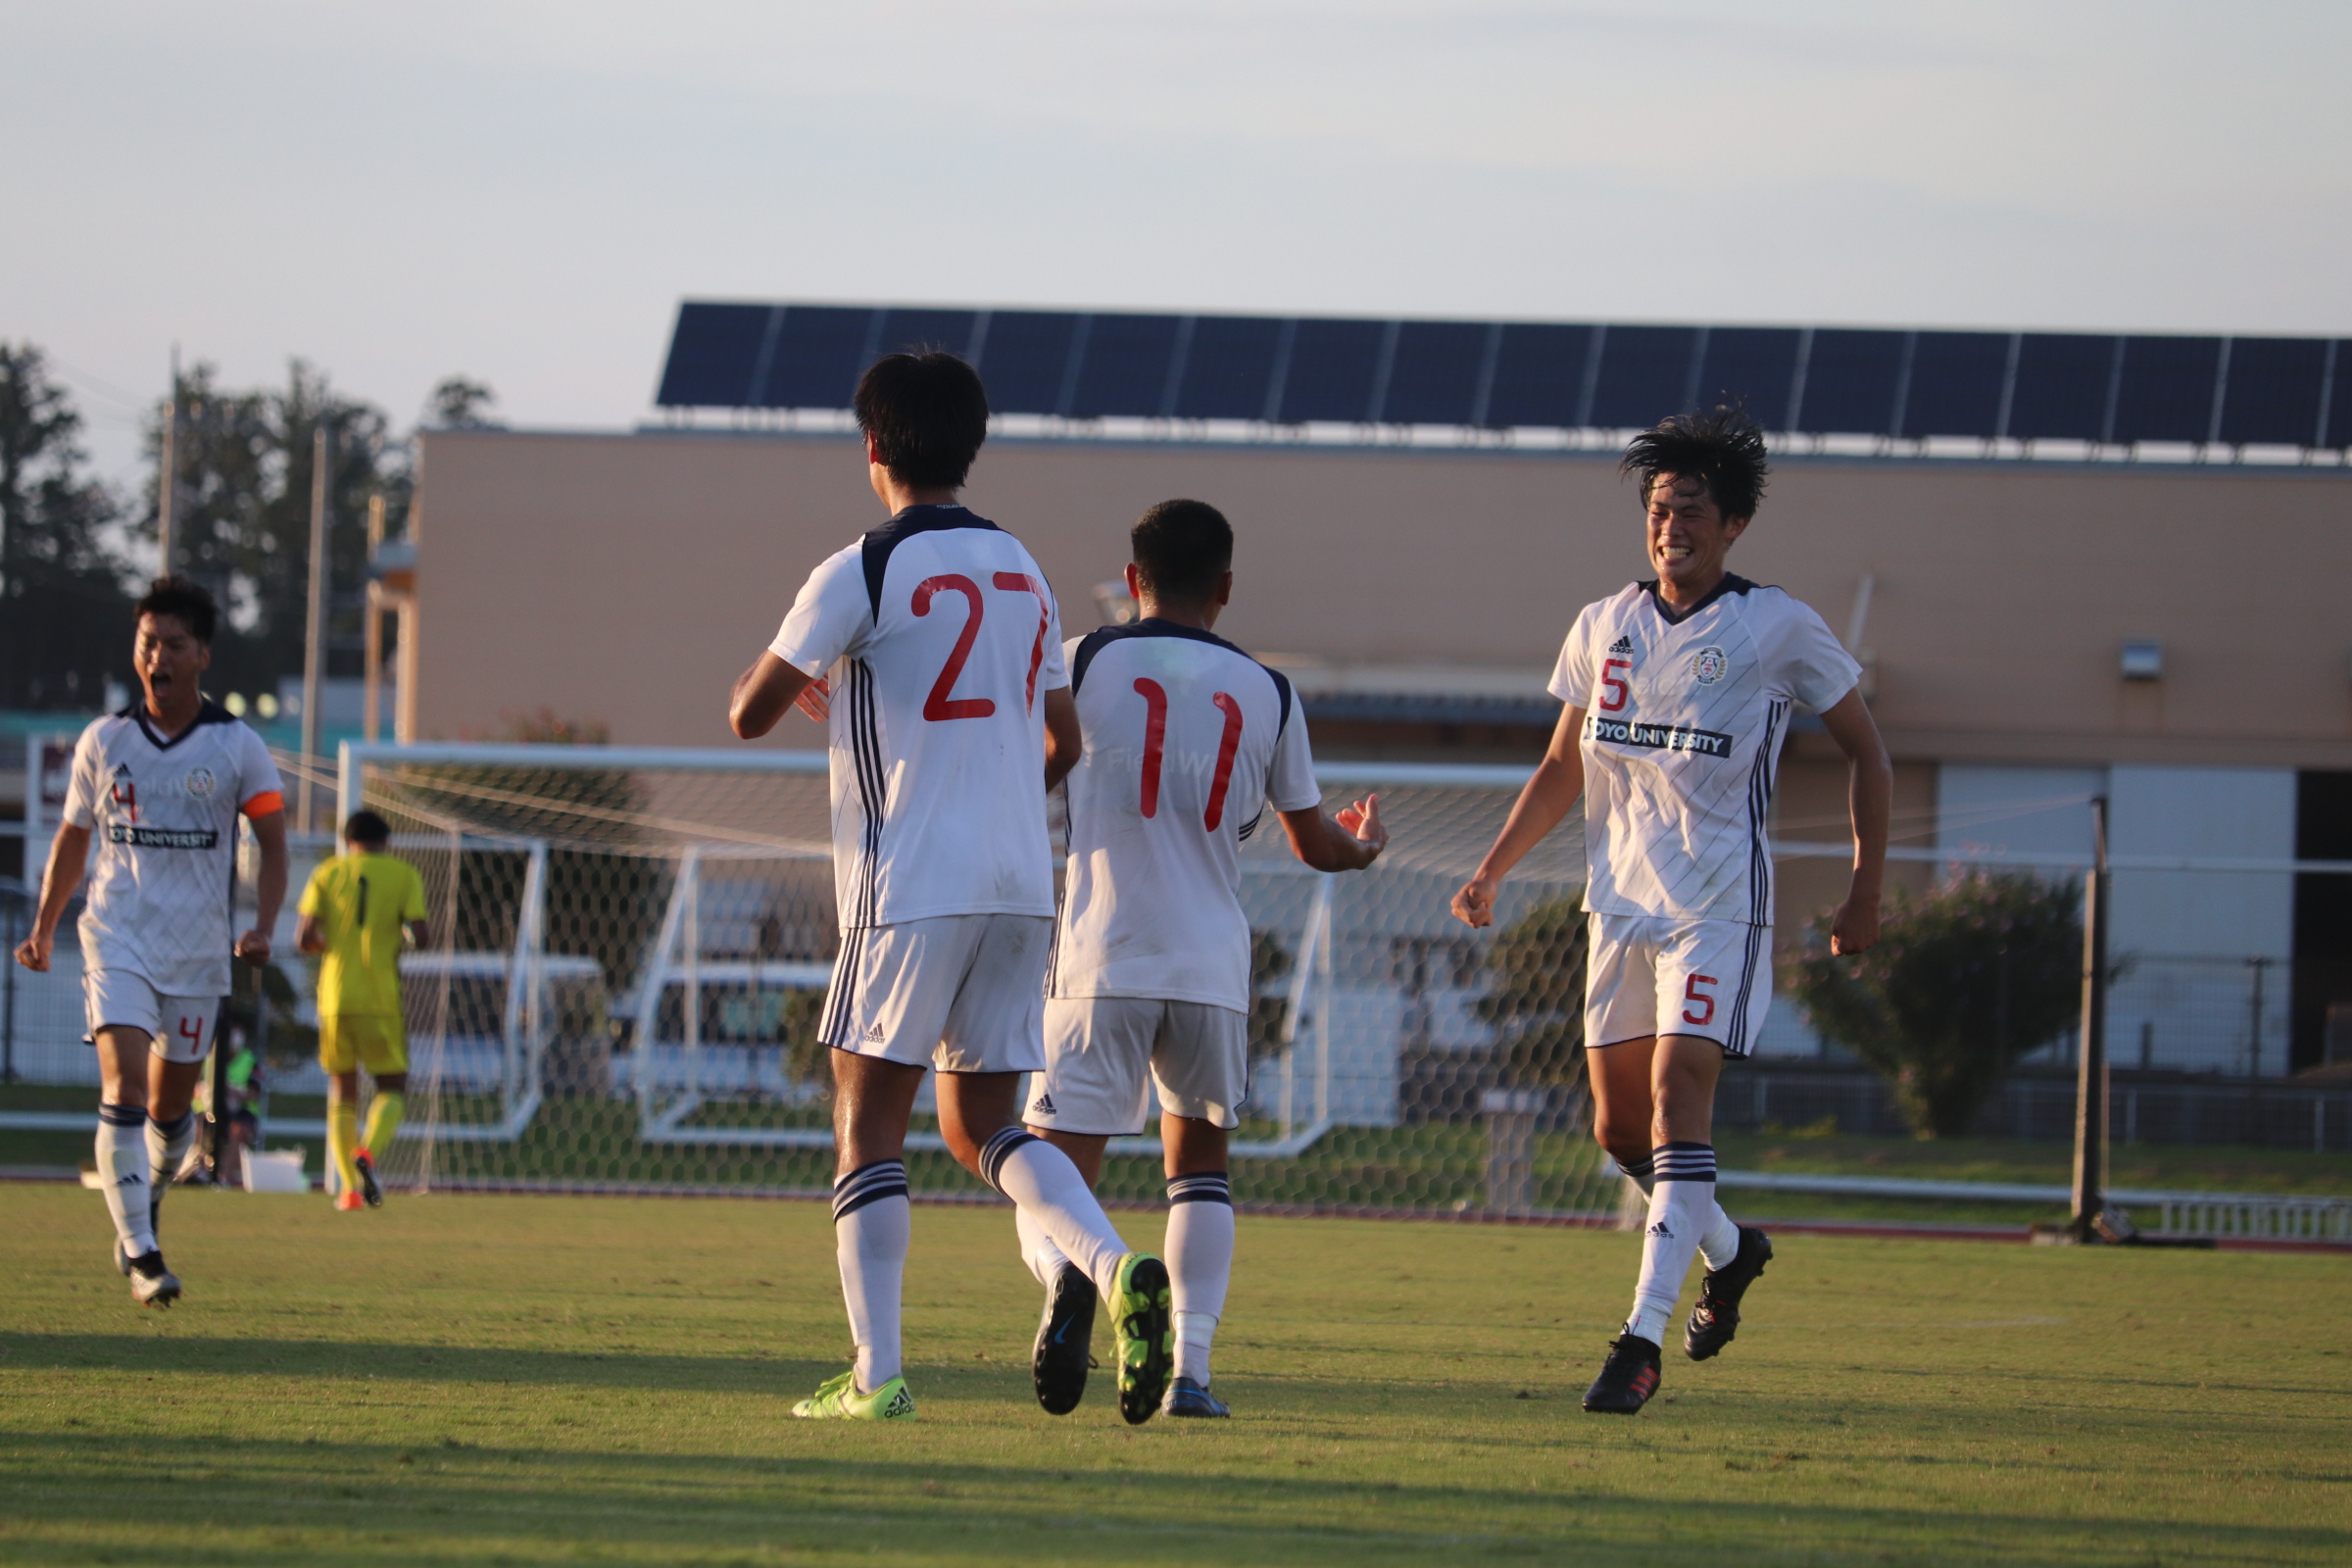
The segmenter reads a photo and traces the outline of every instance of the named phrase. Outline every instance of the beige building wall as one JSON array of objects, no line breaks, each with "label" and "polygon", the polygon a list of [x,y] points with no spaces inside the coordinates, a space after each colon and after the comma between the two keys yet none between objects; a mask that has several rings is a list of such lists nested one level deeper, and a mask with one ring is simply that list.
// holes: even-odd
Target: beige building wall
[{"label": "beige building wall", "polygon": [[[1860,644],[1875,656],[1876,711],[1898,758],[2352,768],[2352,472],[2328,468],[2204,467],[1784,458],[1733,568],[1807,600],[1843,635],[1865,576],[1875,585]],[[732,745],[723,717],[730,679],[762,649],[811,565],[883,518],[855,442],[845,437],[693,433],[584,435],[469,430],[426,435],[418,545],[417,734],[445,738],[497,734],[511,715],[540,710],[607,724],[616,743]],[[1646,573],[1633,490],[1604,454],[1093,442],[994,442],[974,469],[968,502],[1025,539],[1054,583],[1070,632],[1097,624],[1090,586],[1118,574],[1128,524],[1152,501],[1187,494],[1225,509],[1239,532],[1235,602],[1219,629],[1251,651],[1364,665],[1456,666],[1469,686],[1538,682],[1579,607]],[[2143,638],[2165,645],[2163,680],[2124,682],[2120,647]],[[817,734],[796,717],[770,743],[807,747]]]}]

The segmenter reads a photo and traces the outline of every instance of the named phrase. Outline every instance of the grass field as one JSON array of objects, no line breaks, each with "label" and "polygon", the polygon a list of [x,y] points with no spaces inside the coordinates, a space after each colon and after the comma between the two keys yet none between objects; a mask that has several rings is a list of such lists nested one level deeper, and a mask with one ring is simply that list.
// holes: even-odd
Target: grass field
[{"label": "grass field", "polygon": [[1310,1563],[1382,1564],[1534,1558],[1612,1565],[1759,1563],[2262,1564],[2352,1561],[2352,1353],[2342,1304],[2352,1270],[2345,1256],[2104,1251],[1792,1236],[1754,1296],[1739,1344],[1704,1367],[1671,1358],[1661,1398],[1636,1420],[1585,1416],[1576,1402],[1629,1292],[1638,1240],[1618,1233],[1247,1216],[1217,1379],[1235,1421],[1123,1428],[1104,1390],[1061,1421],[1035,1407],[1025,1369],[1036,1299],[1002,1209],[919,1207],[908,1282],[908,1374],[922,1411],[914,1426],[801,1425],[784,1415],[847,1351],[825,1209],[808,1202],[398,1196],[382,1212],[337,1215],[321,1200],[181,1192],[166,1210],[170,1254],[190,1295],[171,1313],[138,1310],[105,1260],[106,1222],[94,1194],[20,1184],[0,1195],[0,1559],[12,1563]]}]

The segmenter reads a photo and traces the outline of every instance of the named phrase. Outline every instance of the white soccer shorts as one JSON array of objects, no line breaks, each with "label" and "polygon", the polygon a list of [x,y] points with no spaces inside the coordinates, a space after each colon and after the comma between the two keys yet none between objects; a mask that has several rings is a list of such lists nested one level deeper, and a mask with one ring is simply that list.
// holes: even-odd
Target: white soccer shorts
[{"label": "white soccer shorts", "polygon": [[846,931],[828,994],[819,1038],[833,1049],[912,1065],[934,1065],[943,1072],[1037,1071],[1043,1068],[1043,991],[1054,927],[1052,917],[992,913],[950,915]]},{"label": "white soccer shorts", "polygon": [[84,971],[85,1020],[91,1042],[102,1027],[128,1027],[143,1030],[150,1038],[152,1052],[171,1063],[199,1063],[209,1054],[218,1022],[220,999],[169,997],[159,993],[145,977],[127,971],[97,969]]},{"label": "white soccer shorts", "polygon": [[1585,1025],[1587,1047],[1603,1047],[1634,1039],[1671,1034],[1701,1037],[1719,1044],[1727,1056],[1749,1056],[1768,1008],[1772,985],[1770,928],[1736,921],[1692,920],[1593,912],[1588,916],[1589,951]]},{"label": "white soccer shorts", "polygon": [[1249,1076],[1247,1013],[1195,1002],[1103,997],[1049,1000],[1046,1004],[1046,1066],[1023,1117],[1029,1125],[1090,1135],[1130,1135],[1144,1132],[1149,1114],[1151,1085],[1155,1082],[1162,1111],[1231,1129],[1239,1125],[1238,1109],[1246,1102]]}]

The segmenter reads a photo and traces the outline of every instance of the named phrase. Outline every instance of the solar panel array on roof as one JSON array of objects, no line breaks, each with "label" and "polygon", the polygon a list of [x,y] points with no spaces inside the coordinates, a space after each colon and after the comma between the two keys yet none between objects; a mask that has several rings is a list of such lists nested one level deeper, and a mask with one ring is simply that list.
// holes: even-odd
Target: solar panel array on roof
[{"label": "solar panel array on roof", "polygon": [[1339,424],[1635,429],[1694,407],[1740,405],[1766,429],[1855,436],[2352,447],[2352,396],[2336,393],[2340,344],[2322,339],[1200,316],[687,301],[681,305],[656,402],[665,408],[847,409],[861,369],[884,352],[947,350],[981,369],[995,413],[1054,416]]}]

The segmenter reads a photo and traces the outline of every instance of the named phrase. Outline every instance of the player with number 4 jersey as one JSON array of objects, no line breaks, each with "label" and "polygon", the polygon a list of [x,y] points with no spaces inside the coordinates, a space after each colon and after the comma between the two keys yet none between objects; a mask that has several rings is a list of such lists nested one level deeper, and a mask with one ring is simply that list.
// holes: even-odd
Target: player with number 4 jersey
[{"label": "player with number 4 jersey", "polygon": [[1729,573],[1724,559],[1751,522],[1768,472],[1763,436],[1736,412],[1670,418],[1631,443],[1622,466],[1641,477],[1648,557],[1658,575],[1583,610],[1565,643],[1550,689],[1565,706],[1549,751],[1478,871],[1454,899],[1454,912],[1473,927],[1491,924],[1500,879],[1583,796],[1587,858],[1588,961],[1584,1035],[1597,1140],[1650,1198],[1643,1259],[1632,1313],[1584,1401],[1588,1411],[1635,1414],[1659,1386],[1663,1335],[1695,1251],[1709,1270],[1683,1342],[1690,1359],[1709,1359],[1734,1338],[1743,1295],[1773,1254],[1763,1231],[1732,1223],[1716,1200],[1711,1104],[1723,1060],[1750,1054],[1770,997],[1773,886],[1766,826],[1781,747],[1796,710],[1813,710],[1849,761],[1855,852],[1850,893],[1833,920],[1833,951],[1858,954],[1876,941],[1892,773],[1857,682],[1861,670],[1813,611],[1785,593]]},{"label": "player with number 4 jersey", "polygon": [[[1368,866],[1387,841],[1373,797],[1331,818],[1323,813],[1302,715],[1289,682],[1210,630],[1231,594],[1233,534],[1224,516],[1204,503],[1177,499],[1152,508],[1134,527],[1127,581],[1142,617],[1072,641],[1068,659],[1085,752],[1065,782],[1070,856],[1045,1011],[1047,1064],[1024,1115],[1031,1129],[1062,1148],[1094,1182],[1109,1136],[1143,1132],[1153,1087],[1159,1101],[1170,1210],[1164,1253],[1172,1272],[1178,1364],[1162,1407],[1171,1416],[1224,1416],[1227,1406],[1209,1392],[1209,1352],[1228,1288],[1234,1236],[1226,1143],[1248,1095],[1252,939],[1240,900],[1240,846],[1273,806],[1301,859],[1326,872]],[[1074,1408],[1084,1392],[1094,1294],[1052,1238],[1021,1215],[1022,1257],[1049,1293],[1032,1363],[1040,1403],[1056,1414]]]},{"label": "player with number 4 jersey", "polygon": [[1166,1270],[1155,1256],[1129,1251],[1068,1157],[1019,1126],[1020,1075],[1043,1066],[1042,999],[1054,909],[1045,793],[1077,759],[1080,739],[1064,668],[1056,607],[1042,570],[1016,538],[956,500],[988,426],[986,395],[972,368],[950,355],[887,355],[861,377],[855,399],[872,486],[890,520],[821,563],[807,581],[769,648],[735,684],[729,721],[744,739],[765,734],[795,703],[830,728],[833,846],[842,943],[820,1026],[835,1073],[836,1248],[858,1362],[793,1408],[801,1418],[909,1419],[915,1404],[902,1374],[901,1289],[910,1222],[904,1150],[908,1117],[925,1069],[937,1066],[940,1130],[952,1153],[1078,1259],[1117,1312],[1123,1410],[1136,1422],[1155,1410],[1172,1365]]},{"label": "player with number 4 jersey", "polygon": [[[259,735],[200,693],[219,612],[208,591],[183,577],[159,577],[136,607],[134,661],[144,690],[141,700],[87,726],[77,743],[64,816],[50,851],[32,932],[17,949],[17,961],[35,971],[48,969],[57,926],[97,846],[79,930],[88,1037],[97,1051],[101,1091],[95,1163],[116,1232],[114,1261],[142,1304],[167,1305],[181,1295],[181,1281],[165,1266],[157,1236],[162,1197],[191,1150],[196,1128],[191,1099],[230,986],[232,955],[266,964],[287,875],[280,778]],[[259,852],[256,922],[240,936],[233,931],[231,908],[239,816],[249,821]]]}]

